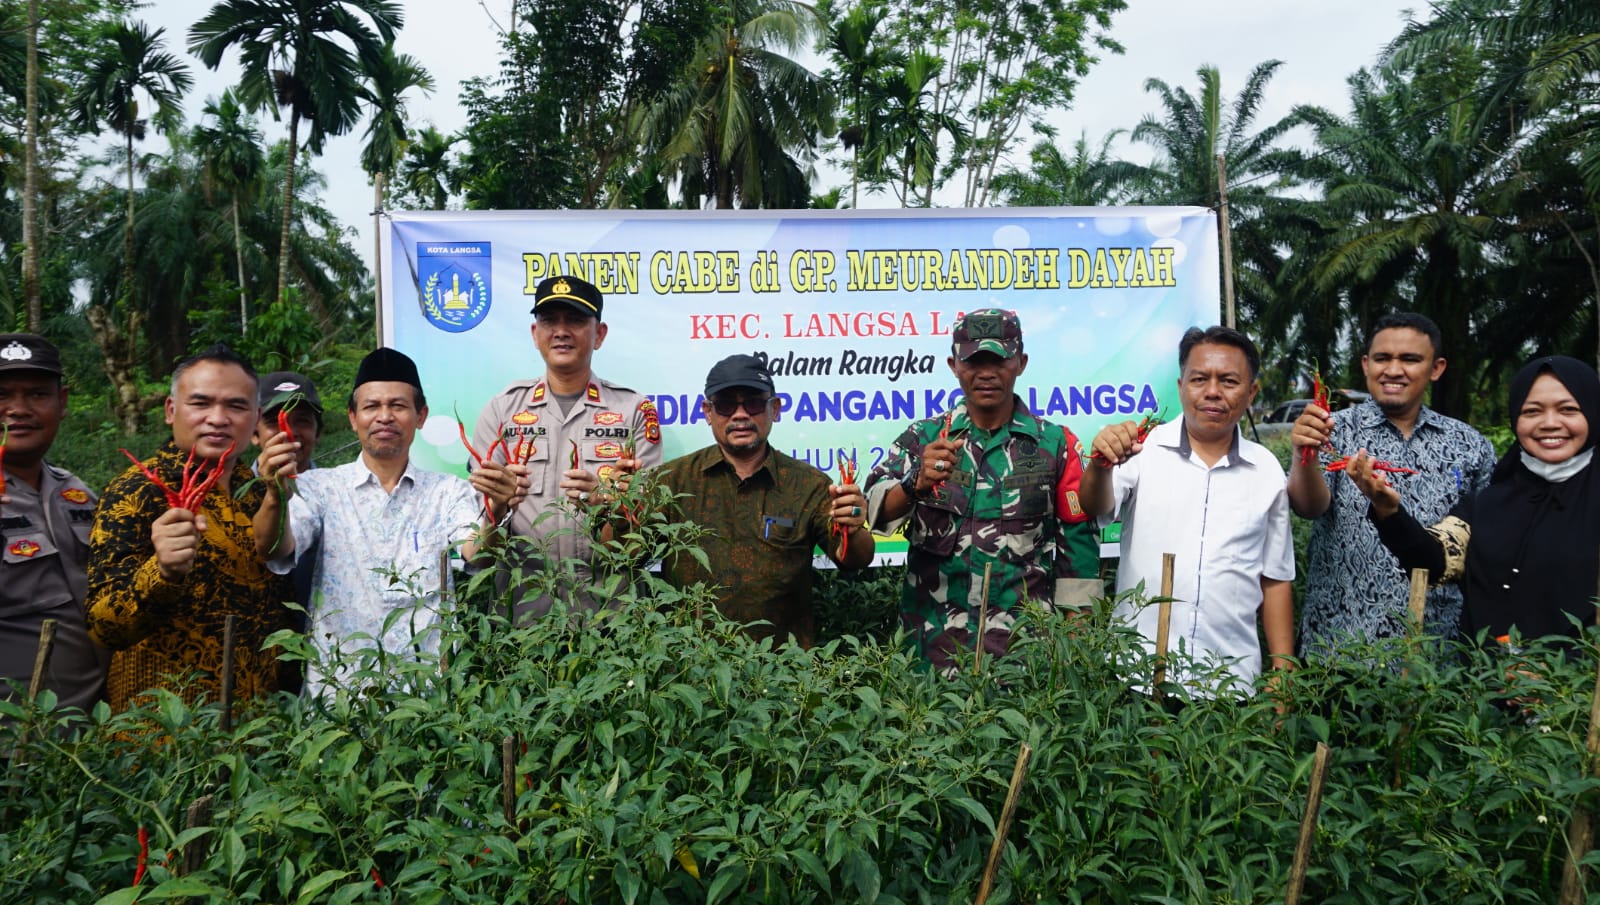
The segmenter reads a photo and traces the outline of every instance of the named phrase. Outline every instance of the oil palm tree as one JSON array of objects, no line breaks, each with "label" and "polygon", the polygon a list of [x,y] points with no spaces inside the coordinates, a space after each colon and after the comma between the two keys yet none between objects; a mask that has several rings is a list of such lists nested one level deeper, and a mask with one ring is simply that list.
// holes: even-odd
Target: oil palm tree
[{"label": "oil palm tree", "polygon": [[[132,278],[135,207],[134,174],[135,167],[134,142],[143,140],[152,124],[158,132],[166,132],[181,120],[180,101],[192,82],[187,65],[173,55],[161,49],[162,28],[152,32],[145,24],[122,22],[107,26],[102,35],[101,51],[91,59],[90,68],[72,100],[72,120],[80,127],[97,133],[102,124],[124,137],[126,156],[126,217],[123,235],[124,294],[132,291],[135,282]],[[142,115],[139,94],[147,97],[154,110],[149,116]]]},{"label": "oil palm tree", "polygon": [[219,99],[208,100],[203,113],[205,120],[192,131],[191,139],[203,162],[206,188],[219,188],[229,195],[238,286],[241,335],[248,332],[248,286],[245,268],[243,231],[241,227],[241,210],[245,196],[254,192],[265,166],[265,157],[262,145],[263,135],[241,106],[235,93],[229,89]]},{"label": "oil palm tree", "polygon": [[[1448,59],[1434,58],[1421,75],[1388,69],[1359,72],[1350,78],[1352,113],[1347,118],[1313,110],[1305,111],[1322,152],[1311,163],[1329,208],[1345,223],[1330,239],[1313,270],[1319,287],[1344,293],[1355,323],[1400,304],[1429,316],[1439,325],[1445,350],[1483,349],[1490,355],[1494,345],[1519,355],[1521,343],[1503,335],[1497,343],[1482,342],[1472,326],[1496,305],[1489,283],[1499,244],[1514,227],[1503,204],[1511,163],[1507,152],[1515,137],[1513,110],[1504,95],[1473,90],[1497,78],[1470,55],[1451,54]],[[1462,419],[1468,414],[1471,368],[1449,368],[1433,388],[1433,407]]]},{"label": "oil palm tree", "polygon": [[787,55],[805,49],[819,26],[815,11],[808,5],[790,0],[731,0],[722,16],[699,42],[680,79],[642,113],[638,123],[671,175],[679,178],[686,203],[697,206],[708,196],[719,207],[803,207],[809,200],[809,166],[819,139],[834,134],[834,97],[826,82]]},{"label": "oil palm tree", "polygon": [[239,86],[241,99],[252,109],[271,109],[276,116],[286,112],[289,120],[289,152],[285,167],[278,252],[279,257],[277,299],[282,301],[288,277],[291,216],[295,194],[295,167],[300,145],[299,126],[303,120],[309,128],[305,144],[312,154],[319,154],[327,138],[347,132],[360,121],[364,77],[382,66],[382,53],[404,21],[401,6],[396,0],[222,0],[189,31],[189,47],[208,68],[216,69],[228,49],[238,47],[244,72]]},{"label": "oil palm tree", "polygon": [[1093,206],[1115,204],[1119,200],[1118,191],[1106,177],[1111,163],[1110,146],[1125,130],[1117,129],[1106,134],[1097,145],[1091,146],[1087,132],[1080,134],[1068,153],[1052,140],[1039,141],[1030,151],[1031,167],[1028,171],[1011,168],[995,176],[993,187],[1003,204],[1015,206]]}]

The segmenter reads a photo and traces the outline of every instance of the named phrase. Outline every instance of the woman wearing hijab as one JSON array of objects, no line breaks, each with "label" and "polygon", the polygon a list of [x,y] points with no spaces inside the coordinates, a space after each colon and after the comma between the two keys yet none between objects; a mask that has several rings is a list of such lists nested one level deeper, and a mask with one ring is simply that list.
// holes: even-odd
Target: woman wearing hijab
[{"label": "woman wearing hijab", "polygon": [[1503,639],[1514,628],[1525,638],[1553,635],[1577,636],[1584,626],[1595,624],[1596,575],[1600,575],[1600,482],[1591,463],[1597,438],[1590,421],[1600,414],[1600,374],[1584,363],[1566,356],[1547,356],[1529,363],[1517,373],[1510,384],[1509,413],[1518,443],[1498,462],[1486,490],[1458,505],[1441,523],[1426,529],[1403,510],[1400,492],[1374,471],[1363,454],[1349,469],[1354,481],[1372,502],[1370,513],[1381,539],[1406,569],[1427,568],[1432,582],[1461,581],[1465,600],[1461,630],[1469,638],[1486,629],[1489,639]]}]

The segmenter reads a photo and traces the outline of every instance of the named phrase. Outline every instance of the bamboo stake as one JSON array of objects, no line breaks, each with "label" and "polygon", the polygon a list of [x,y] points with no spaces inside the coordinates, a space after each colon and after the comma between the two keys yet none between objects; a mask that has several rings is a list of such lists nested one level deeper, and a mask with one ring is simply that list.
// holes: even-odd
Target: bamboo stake
[{"label": "bamboo stake", "polygon": [[[1568,850],[1558,902],[1562,905],[1574,905],[1585,901],[1585,876],[1581,864],[1593,844],[1593,819],[1589,809],[1580,803],[1572,812],[1567,831]],[[1586,742],[1589,773],[1600,777],[1600,661],[1597,661],[1596,683],[1591,700],[1590,720]]]},{"label": "bamboo stake", "polygon": [[1411,570],[1408,603],[1411,627],[1414,634],[1420,634],[1424,625],[1425,606],[1428,587],[1428,570],[1419,568]]},{"label": "bamboo stake", "polygon": [[501,796],[504,817],[509,827],[515,828],[516,779],[515,775],[516,741],[514,736],[507,736],[502,740],[501,749],[502,784]]},{"label": "bamboo stake", "polygon": [[974,905],[984,905],[989,897],[1008,833],[1012,824],[1021,787],[1026,775],[1031,757],[1031,747],[1025,742],[1020,745],[1018,755],[994,839],[989,853]]},{"label": "bamboo stake", "polygon": [[1304,882],[1309,858],[1314,838],[1330,753],[1330,749],[1325,743],[1319,742],[1316,749],[1304,813],[1302,817],[1285,900],[1286,905],[1298,905]]},{"label": "bamboo stake", "polygon": [[54,636],[58,622],[52,618],[46,618],[41,624],[33,672],[30,681],[28,696],[30,700],[36,699],[43,689],[53,651]]},{"label": "bamboo stake", "polygon": [[1153,684],[1153,694],[1159,700],[1163,695],[1162,685],[1166,682],[1166,659],[1168,654],[1171,611],[1171,597],[1173,590],[1175,566],[1175,553],[1163,553],[1162,572],[1155,656],[1157,660]]},{"label": "bamboo stake", "polygon": [[[439,600],[441,615],[443,617],[449,582],[449,569],[450,557],[449,548],[441,551],[439,561]],[[442,637],[439,652],[439,662],[441,674],[447,673],[450,659],[448,646]],[[451,615],[453,616],[455,607],[451,607]]]},{"label": "bamboo stake", "polygon": [[[53,651],[54,637],[58,623],[56,619],[46,618],[41,623],[33,673],[29,683],[28,699],[33,702],[43,690],[45,681]],[[26,764],[25,750],[27,742],[27,733],[19,733],[11,752],[10,763],[10,770],[15,772]],[[10,826],[10,807],[0,810],[0,826]]]},{"label": "bamboo stake", "polygon": [[987,626],[987,613],[992,563],[986,563],[980,593],[981,597],[980,602],[975,649],[974,675],[979,674],[982,665],[984,638]]},{"label": "bamboo stake", "polygon": [[1226,164],[1224,155],[1217,155],[1215,159],[1217,166],[1217,180],[1219,196],[1219,228],[1221,245],[1223,294],[1225,303],[1224,316],[1224,325],[1231,329],[1236,327],[1236,314],[1231,243],[1231,218],[1227,192]]},{"label": "bamboo stake", "polygon": [[225,620],[221,675],[221,730],[229,733],[232,729],[232,715],[234,699],[234,655],[236,643],[236,615],[228,614]]}]

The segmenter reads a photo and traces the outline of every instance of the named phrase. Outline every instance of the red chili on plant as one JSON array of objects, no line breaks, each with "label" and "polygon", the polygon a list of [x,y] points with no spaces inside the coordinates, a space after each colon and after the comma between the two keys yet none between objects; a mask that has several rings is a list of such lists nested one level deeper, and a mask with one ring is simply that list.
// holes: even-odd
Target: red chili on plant
[{"label": "red chili on plant", "polygon": [[148,854],[148,830],[141,825],[137,831],[137,838],[139,845],[139,851],[136,863],[136,869],[132,885],[139,886],[147,872]]}]

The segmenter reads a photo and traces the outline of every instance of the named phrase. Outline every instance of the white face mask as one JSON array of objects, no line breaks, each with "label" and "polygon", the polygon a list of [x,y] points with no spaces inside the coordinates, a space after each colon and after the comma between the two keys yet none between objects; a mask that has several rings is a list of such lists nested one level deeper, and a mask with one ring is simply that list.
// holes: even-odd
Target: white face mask
[{"label": "white face mask", "polygon": [[1590,448],[1561,462],[1549,463],[1535,458],[1524,450],[1520,452],[1522,464],[1536,475],[1551,483],[1562,483],[1585,469],[1589,465],[1595,448]]}]

